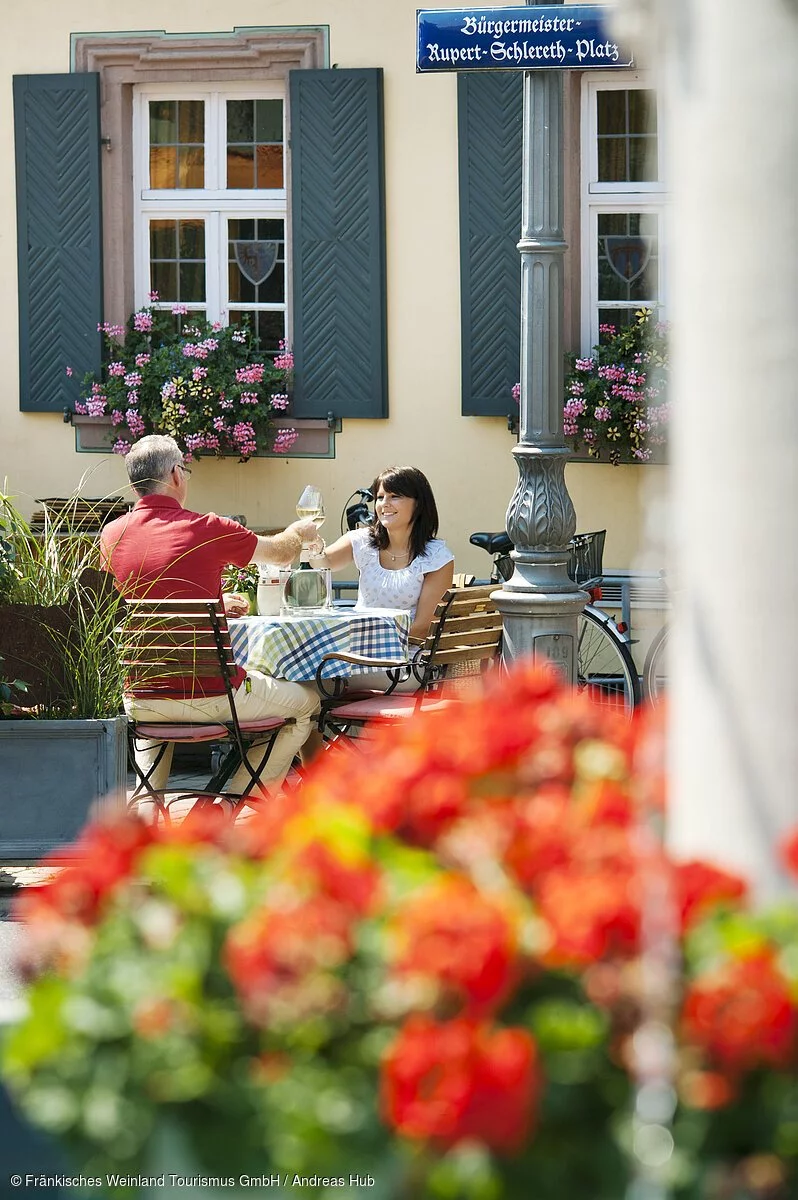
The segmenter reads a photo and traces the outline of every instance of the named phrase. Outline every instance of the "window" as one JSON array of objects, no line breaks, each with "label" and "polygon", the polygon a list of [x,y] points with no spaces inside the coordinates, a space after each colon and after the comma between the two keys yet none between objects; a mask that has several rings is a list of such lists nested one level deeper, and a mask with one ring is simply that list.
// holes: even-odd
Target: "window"
[{"label": "window", "polygon": [[286,212],[285,107],[282,84],[238,84],[198,89],[189,84],[169,86],[137,85],[133,101],[135,273],[135,306],[147,303],[151,291],[159,295],[153,306],[169,309],[177,303],[222,323],[249,322],[264,352],[275,352],[286,335]]},{"label": "window", "polygon": [[666,292],[661,250],[665,224],[665,198],[660,99],[637,71],[620,76],[587,75],[583,80],[582,125],[582,233],[583,255],[582,304],[582,348],[585,353],[600,340],[601,325],[623,326],[634,318],[634,312],[643,306],[663,310]]}]

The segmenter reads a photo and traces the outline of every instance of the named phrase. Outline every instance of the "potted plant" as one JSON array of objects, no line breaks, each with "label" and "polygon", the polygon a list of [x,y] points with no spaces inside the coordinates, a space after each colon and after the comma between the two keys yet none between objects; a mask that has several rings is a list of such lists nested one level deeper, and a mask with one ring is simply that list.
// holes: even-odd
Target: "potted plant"
[{"label": "potted plant", "polygon": [[224,593],[235,593],[246,597],[251,615],[257,614],[257,594],[259,579],[258,565],[251,564],[242,568],[229,565],[224,571],[222,577],[222,585]]},{"label": "potted plant", "polygon": [[[274,359],[256,349],[248,326],[212,324],[180,303],[169,310],[147,306],[132,314],[125,326],[102,323],[105,362],[101,378],[85,377],[82,401],[76,405],[77,416],[110,426],[113,452],[124,455],[136,439],[150,432],[174,436],[187,460],[204,456],[234,455],[243,461],[260,452],[287,453],[299,436],[297,430],[282,420],[288,407],[294,359],[285,342]],[[157,293],[150,293],[151,304],[157,303]]]},{"label": "potted plant", "polygon": [[[221,1179],[232,1194],[267,1178],[270,1194],[346,1195],[514,1200],[548,1200],[619,1200],[635,1175],[683,1200],[793,1196],[798,1178],[794,1107],[798,1036],[798,908],[751,914],[744,881],[708,863],[674,863],[650,833],[661,817],[661,781],[637,765],[652,760],[652,733],[560,688],[552,675],[521,665],[487,693],[376,736],[362,752],[332,751],[308,780],[302,794],[281,798],[257,819],[231,826],[210,809],[182,826],[156,827],[135,821],[95,826],[83,835],[74,864],[24,902],[28,1013],[6,1036],[1,1060],[5,1081],[30,1120],[65,1139],[77,1171],[113,1179],[136,1195],[168,1172]],[[654,895],[658,914],[673,912],[663,974],[647,989],[657,945],[645,932]]]},{"label": "potted plant", "polygon": [[4,660],[4,673],[26,684],[24,694],[16,693],[0,718],[0,791],[5,801],[0,835],[0,858],[16,862],[35,860],[55,847],[68,845],[83,826],[95,802],[108,809],[124,806],[126,782],[126,719],[122,713],[123,672],[116,649],[115,627],[118,621],[118,597],[107,575],[97,569],[97,542],[73,526],[69,506],[55,519],[46,515],[43,533],[35,535],[8,495],[0,494],[0,655]]}]

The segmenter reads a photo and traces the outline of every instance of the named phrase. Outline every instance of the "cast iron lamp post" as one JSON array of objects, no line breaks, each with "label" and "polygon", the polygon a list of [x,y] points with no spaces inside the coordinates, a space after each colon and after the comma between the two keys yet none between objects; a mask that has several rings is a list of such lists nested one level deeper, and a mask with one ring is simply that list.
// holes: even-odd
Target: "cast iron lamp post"
[{"label": "cast iron lamp post", "polygon": [[507,662],[525,654],[549,658],[571,684],[576,682],[578,617],[589,597],[567,577],[568,544],[576,529],[575,511],[565,483],[564,470],[570,453],[563,438],[562,396],[563,382],[563,262],[566,246],[563,237],[562,71],[524,70],[522,228],[518,246],[521,256],[520,440],[513,451],[520,476],[507,511],[506,529],[515,546],[513,576],[493,596],[504,623],[504,655]]}]

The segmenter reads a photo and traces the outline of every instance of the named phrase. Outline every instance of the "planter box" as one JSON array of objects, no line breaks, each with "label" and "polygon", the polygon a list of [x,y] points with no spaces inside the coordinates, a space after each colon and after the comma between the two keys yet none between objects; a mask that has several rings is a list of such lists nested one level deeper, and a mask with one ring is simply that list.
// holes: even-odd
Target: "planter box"
[{"label": "planter box", "polygon": [[33,862],[52,851],[71,843],[94,811],[124,811],[126,800],[127,760],[127,718],[121,716],[104,720],[0,720],[0,861],[18,863]]},{"label": "planter box", "polygon": [[[259,451],[254,457],[289,458],[335,458],[335,434],[341,430],[341,420],[286,418],[275,418],[273,423],[276,430],[292,428],[298,431],[299,437],[287,453],[274,453],[270,451]],[[110,453],[118,428],[111,423],[110,418],[98,418],[71,412],[68,417],[75,430],[75,444],[77,452]],[[209,459],[217,456],[209,455],[202,456]]]}]

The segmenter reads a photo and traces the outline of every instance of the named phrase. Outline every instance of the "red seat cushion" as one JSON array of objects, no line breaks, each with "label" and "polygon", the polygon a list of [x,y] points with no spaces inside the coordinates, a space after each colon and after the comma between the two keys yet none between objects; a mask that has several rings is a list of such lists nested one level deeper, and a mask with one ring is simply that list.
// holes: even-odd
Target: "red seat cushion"
[{"label": "red seat cushion", "polygon": [[136,736],[169,741],[188,741],[197,742],[227,738],[228,732],[225,726],[217,724],[202,724],[194,725],[186,723],[157,724],[146,722],[135,722],[135,732]]},{"label": "red seat cushion", "polygon": [[[167,741],[198,742],[227,739],[229,735],[228,730],[224,725],[216,724],[162,723],[135,722],[135,736]],[[286,723],[284,719],[279,717],[265,717],[255,720],[239,722],[242,732],[248,734],[270,731],[280,727]]]},{"label": "red seat cushion", "polygon": [[[250,733],[273,730],[289,722],[284,718],[275,717],[265,717],[248,721],[240,721],[239,724],[243,733]],[[294,719],[289,719],[292,724]]]},{"label": "red seat cushion", "polygon": [[447,700],[433,700],[422,704],[419,710],[415,697],[411,695],[403,695],[375,696],[371,698],[344,704],[330,709],[330,718],[356,721],[403,720],[409,718],[419,711],[439,711],[449,707],[453,701]]}]

